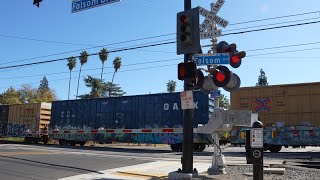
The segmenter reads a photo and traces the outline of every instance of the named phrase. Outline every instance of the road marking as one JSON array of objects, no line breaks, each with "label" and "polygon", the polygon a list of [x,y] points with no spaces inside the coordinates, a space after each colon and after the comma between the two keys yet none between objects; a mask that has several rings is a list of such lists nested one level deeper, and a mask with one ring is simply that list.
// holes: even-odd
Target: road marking
[{"label": "road marking", "polygon": [[32,152],[0,152],[0,156],[8,156],[23,155],[35,155],[50,154],[65,154],[61,152],[60,153],[58,152],[41,151],[34,151]]}]

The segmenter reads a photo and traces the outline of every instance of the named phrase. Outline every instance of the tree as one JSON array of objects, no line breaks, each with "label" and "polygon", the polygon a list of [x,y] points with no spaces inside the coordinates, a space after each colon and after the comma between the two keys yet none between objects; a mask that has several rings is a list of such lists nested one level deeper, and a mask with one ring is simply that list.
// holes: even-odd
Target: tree
[{"label": "tree", "polygon": [[121,64],[122,62],[120,57],[116,57],[113,61],[114,69],[115,70],[113,76],[111,83],[113,83],[114,78],[115,74],[115,72],[116,74],[119,68],[120,70]]},{"label": "tree", "polygon": [[91,88],[91,90],[89,94],[80,95],[79,98],[84,99],[92,98],[111,97],[116,97],[121,96],[125,94],[125,92],[123,92],[119,86],[110,82],[104,83],[106,82],[101,81],[100,79],[89,76],[86,78],[84,78],[85,84],[87,87]]},{"label": "tree", "polygon": [[68,101],[70,98],[70,91],[71,77],[71,72],[74,67],[75,69],[76,64],[76,60],[75,57],[72,56],[72,57],[67,58],[68,62],[68,64],[67,65],[70,71],[69,85],[68,94]]},{"label": "tree", "polygon": [[219,107],[226,109],[229,109],[230,107],[229,99],[224,94],[221,94],[220,98],[219,96]]},{"label": "tree", "polygon": [[88,53],[86,51],[82,51],[79,58],[80,60],[80,65],[81,63],[79,74],[77,88],[76,100],[78,96],[79,85],[80,77],[82,69],[82,66],[87,63],[88,59]]},{"label": "tree", "polygon": [[40,84],[37,91],[36,92],[36,102],[51,102],[55,100],[56,100],[56,94],[54,90],[50,89],[49,84],[49,83],[46,77],[44,77],[43,80],[40,81]]},{"label": "tree", "polygon": [[3,93],[0,94],[0,104],[20,104],[22,103],[19,92],[12,87],[9,87],[11,88],[7,88],[9,89]]},{"label": "tree", "polygon": [[262,70],[264,69],[260,69],[260,74],[258,78],[258,83],[256,83],[256,86],[268,86],[267,78],[264,71]]},{"label": "tree", "polygon": [[89,76],[86,78],[84,78],[85,85],[90,88],[91,88],[91,90],[89,94],[80,95],[79,98],[83,99],[92,98],[98,98],[102,97],[103,91],[103,83],[100,79]]},{"label": "tree", "polygon": [[102,81],[103,73],[104,66],[104,62],[107,60],[108,56],[108,52],[106,48],[103,48],[99,53],[99,57],[102,63],[101,80],[100,78],[101,82]]},{"label": "tree", "polygon": [[175,92],[176,86],[176,82],[172,80],[169,80],[168,84],[167,82],[167,91],[171,93]]},{"label": "tree", "polygon": [[34,88],[30,85],[26,84],[22,85],[22,88],[18,90],[20,99],[22,103],[33,103],[37,102],[38,96],[38,90],[40,95],[40,92],[45,92],[46,87],[48,87],[48,86],[44,84],[48,82],[44,82],[43,84],[40,84],[39,89]]},{"label": "tree", "polygon": [[[120,97],[124,95],[125,94],[126,94],[121,88],[118,84],[114,84],[111,82],[107,82],[105,85],[104,97]],[[106,94],[107,93],[109,94]]]},{"label": "tree", "polygon": [[48,81],[45,75],[44,77],[40,82],[40,84],[38,90],[39,91],[42,93],[43,93],[50,90]]}]

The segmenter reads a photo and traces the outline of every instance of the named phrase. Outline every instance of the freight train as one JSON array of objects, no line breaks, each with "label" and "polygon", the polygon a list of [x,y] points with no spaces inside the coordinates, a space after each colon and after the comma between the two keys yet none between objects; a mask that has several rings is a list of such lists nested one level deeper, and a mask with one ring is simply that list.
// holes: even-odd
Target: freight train
[{"label": "freight train", "polygon": [[[0,105],[1,114],[0,119],[1,131],[3,135],[16,136],[24,136],[27,142],[36,142],[42,141],[47,142],[49,138],[58,140],[60,145],[69,145],[73,146],[79,143],[82,147],[87,141],[96,141],[100,143],[122,142],[141,143],[164,144],[170,144],[173,151],[182,151],[182,141],[183,111],[181,108],[180,93],[162,93],[156,94],[116,97],[91,99],[87,99],[56,101],[49,103],[26,104],[16,105]],[[210,109],[208,96],[200,92],[194,92],[194,106],[195,106],[193,127],[196,130],[198,126],[207,124],[209,119]],[[203,151],[209,142],[207,134],[203,133],[194,133],[194,151]]]},{"label": "freight train", "polygon": [[[256,87],[245,87],[231,93],[231,109],[242,110],[249,110],[258,113],[260,119],[264,125],[264,149],[273,152],[279,152],[282,147],[295,147],[316,146],[320,146],[320,82],[315,83],[309,83],[295,84],[279,85]],[[245,143],[245,130],[250,128],[248,127],[236,127],[231,132],[231,143],[235,145],[241,145]]]}]

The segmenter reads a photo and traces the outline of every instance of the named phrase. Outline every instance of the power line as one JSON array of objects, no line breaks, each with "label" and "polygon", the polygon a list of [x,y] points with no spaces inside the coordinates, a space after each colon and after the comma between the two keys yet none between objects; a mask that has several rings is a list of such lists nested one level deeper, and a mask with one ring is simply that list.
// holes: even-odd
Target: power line
[{"label": "power line", "polygon": [[245,31],[232,33],[229,33],[221,35],[222,36],[235,35],[239,34],[243,34],[253,32],[262,31],[276,29],[291,27],[304,25],[308,25],[313,24],[320,23],[320,21],[314,21],[312,22],[303,23],[288,25],[280,26],[267,28],[259,29]]},{"label": "power line", "polygon": [[262,19],[257,20],[253,20],[241,22],[237,23],[229,24],[229,26],[241,24],[245,24],[249,23],[258,22],[270,20],[285,18],[299,16],[305,15],[312,14],[320,13],[320,11],[311,11],[313,12],[308,12],[296,14],[287,15],[283,16],[274,17]]},{"label": "power line", "polygon": [[[290,25],[280,26],[268,28],[258,29],[246,31],[231,33],[225,34],[221,36],[235,35],[238,34],[243,34],[253,32],[263,31],[275,29],[279,29],[283,28],[299,26],[320,23],[320,21],[313,21],[315,22],[311,22],[295,24]],[[153,47],[163,45],[172,44],[177,42],[175,41],[171,41],[169,42],[159,43],[155,44],[140,46],[133,47],[129,48],[122,48],[115,50],[109,51],[109,53],[111,53],[125,51],[139,49],[149,47]],[[22,67],[34,65],[42,64],[60,61],[67,59],[65,58],[59,58],[61,59],[57,59],[44,61],[29,63],[16,65],[10,66],[0,67],[0,69],[8,69],[18,67]],[[96,55],[100,54],[98,53],[92,53],[94,54],[89,54],[89,56]],[[77,58],[81,56],[73,56]]]},{"label": "power line", "polygon": [[277,49],[281,48],[294,47],[301,46],[310,45],[319,44],[320,42],[319,40],[318,42],[304,43],[289,45],[277,46],[273,47],[261,48],[257,49],[245,50],[246,52],[251,51],[259,51],[264,50]]},{"label": "power line", "polygon": [[[6,77],[0,78],[2,80],[16,79],[32,77],[47,76],[61,74],[65,74],[70,73],[70,71],[62,71],[64,72],[59,72],[46,74],[28,75],[12,77]],[[173,59],[166,59],[154,61],[150,61],[141,63],[135,63],[131,64],[121,65],[121,67],[134,66],[138,65],[151,64],[163,62],[173,61],[180,60],[184,60],[180,58],[175,58]],[[94,70],[99,70],[102,68],[93,68],[89,69],[82,69],[82,72]],[[109,69],[113,69],[113,67],[104,67],[105,69],[107,68]],[[78,72],[81,70],[74,70],[72,72]]]},{"label": "power line", "polygon": [[[0,65],[9,64],[13,63],[18,62],[36,59],[49,57],[59,55],[75,52],[83,51],[85,50],[103,47],[113,45],[126,43],[143,40],[161,37],[172,35],[174,35],[177,33],[167,33],[169,34],[164,34],[160,35],[152,36],[144,38],[134,39],[126,41],[122,41],[120,42],[103,45],[95,46],[87,48],[80,49],[64,52],[47,55],[36,57],[25,59],[14,61],[9,62],[5,63],[0,63]],[[270,20],[279,19],[283,18],[299,16],[311,14],[320,13],[320,11],[311,11],[313,12],[308,12],[296,14],[281,16],[268,18],[255,20],[246,21],[232,24],[229,24],[229,26],[241,24],[245,24],[255,22]],[[8,37],[13,38],[30,40],[46,42],[61,43],[65,44],[69,44],[82,45],[89,46],[91,45],[85,44],[81,44],[64,42],[56,41],[44,40],[32,38],[28,38],[15,36],[4,35],[0,35],[0,36],[4,37]],[[254,27],[241,28],[239,29],[227,30],[227,32],[230,31],[244,29],[252,28],[257,27],[262,27],[260,26],[252,26]],[[271,25],[273,24],[268,24]]]}]

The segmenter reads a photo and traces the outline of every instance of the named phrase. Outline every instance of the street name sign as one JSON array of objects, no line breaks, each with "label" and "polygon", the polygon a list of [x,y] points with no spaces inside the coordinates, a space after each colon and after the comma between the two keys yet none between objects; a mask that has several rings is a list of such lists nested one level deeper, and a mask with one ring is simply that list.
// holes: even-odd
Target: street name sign
[{"label": "street name sign", "polygon": [[99,6],[100,6],[112,3],[118,2],[121,0],[72,0],[72,13],[78,12],[84,10],[92,8]]},{"label": "street name sign", "polygon": [[197,65],[207,65],[224,64],[229,64],[230,62],[230,58],[228,53],[218,53],[216,54],[195,54],[193,57],[193,58]]},{"label": "street name sign", "polygon": [[214,98],[222,96],[221,95],[221,91],[219,90],[212,90],[210,93],[210,98]]},{"label": "street name sign", "polygon": [[181,104],[181,109],[185,110],[186,109],[194,109],[194,104],[193,91],[189,90],[187,91],[180,92]]}]

